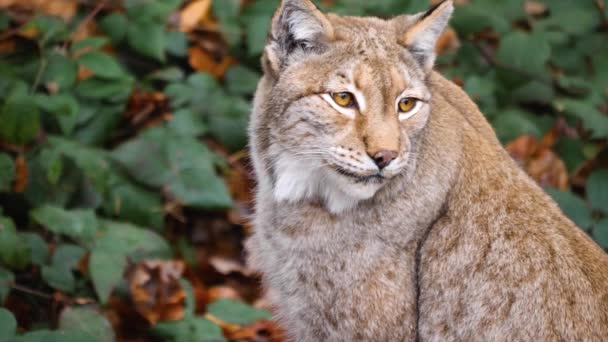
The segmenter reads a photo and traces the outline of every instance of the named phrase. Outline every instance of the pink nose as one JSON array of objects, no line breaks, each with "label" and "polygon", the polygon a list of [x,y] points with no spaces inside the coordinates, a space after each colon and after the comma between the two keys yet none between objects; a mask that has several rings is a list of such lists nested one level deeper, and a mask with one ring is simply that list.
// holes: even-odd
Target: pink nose
[{"label": "pink nose", "polygon": [[385,150],[381,150],[373,155],[372,158],[379,169],[382,169],[389,165],[393,160],[397,158],[398,154],[396,151]]}]

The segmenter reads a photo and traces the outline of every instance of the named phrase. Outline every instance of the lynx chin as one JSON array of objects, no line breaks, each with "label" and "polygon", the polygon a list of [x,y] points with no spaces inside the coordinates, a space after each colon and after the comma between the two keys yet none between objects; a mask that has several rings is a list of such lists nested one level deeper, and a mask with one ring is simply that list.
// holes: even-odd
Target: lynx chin
[{"label": "lynx chin", "polygon": [[262,273],[264,285],[275,308],[276,317],[294,341],[601,341],[608,337],[608,256],[560,211],[557,205],[508,157],[482,113],[461,89],[434,71],[434,46],[454,10],[452,1],[443,1],[424,13],[396,16],[391,19],[341,16],[322,12],[309,0],[283,0],[274,17],[262,60],[264,75],[257,88],[249,130],[251,152],[257,180],[254,232],[247,244],[251,264]]}]

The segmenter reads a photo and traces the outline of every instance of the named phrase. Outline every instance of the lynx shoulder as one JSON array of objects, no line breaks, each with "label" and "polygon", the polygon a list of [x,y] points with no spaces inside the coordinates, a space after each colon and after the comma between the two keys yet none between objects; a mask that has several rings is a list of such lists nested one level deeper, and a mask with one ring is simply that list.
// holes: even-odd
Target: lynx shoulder
[{"label": "lynx shoulder", "polygon": [[308,0],[284,0],[274,16],[262,62],[265,72],[256,92],[249,130],[251,152],[257,180],[254,231],[247,244],[251,264],[259,269],[278,318],[294,341],[524,340],[600,340],[608,335],[608,256],[561,212],[555,203],[509,158],[480,110],[461,89],[432,70],[435,58],[433,47],[453,11],[452,1],[443,1],[426,12],[389,19],[350,17],[322,13]]}]

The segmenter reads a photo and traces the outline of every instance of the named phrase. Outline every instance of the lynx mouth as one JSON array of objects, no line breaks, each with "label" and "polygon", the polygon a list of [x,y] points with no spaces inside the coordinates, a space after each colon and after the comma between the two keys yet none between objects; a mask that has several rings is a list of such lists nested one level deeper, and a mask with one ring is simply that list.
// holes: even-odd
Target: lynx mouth
[{"label": "lynx mouth", "polygon": [[333,168],[337,173],[341,175],[349,178],[353,180],[358,183],[380,183],[386,179],[381,173],[377,173],[372,175],[360,175],[349,171],[342,168],[338,166],[333,166]]}]

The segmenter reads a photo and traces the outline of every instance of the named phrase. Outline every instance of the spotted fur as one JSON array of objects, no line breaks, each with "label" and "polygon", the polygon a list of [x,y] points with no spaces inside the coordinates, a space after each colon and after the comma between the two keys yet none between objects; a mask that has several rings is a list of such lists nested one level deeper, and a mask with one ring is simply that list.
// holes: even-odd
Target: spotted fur
[{"label": "spotted fur", "polygon": [[[247,244],[251,264],[260,270],[278,318],[294,341],[423,341],[603,340],[608,334],[608,256],[561,212],[555,203],[508,157],[483,115],[462,90],[432,70],[434,43],[453,10],[450,0],[425,13],[386,20],[323,14],[308,0],[285,0],[275,15],[262,63],[266,72],[256,92],[250,126],[250,146],[257,179],[254,231]],[[351,116],[337,110],[323,95],[355,88],[366,103]],[[402,120],[394,103],[404,93],[424,101],[420,111]],[[399,156],[381,171],[373,161],[373,154],[383,150],[395,150]]]}]

